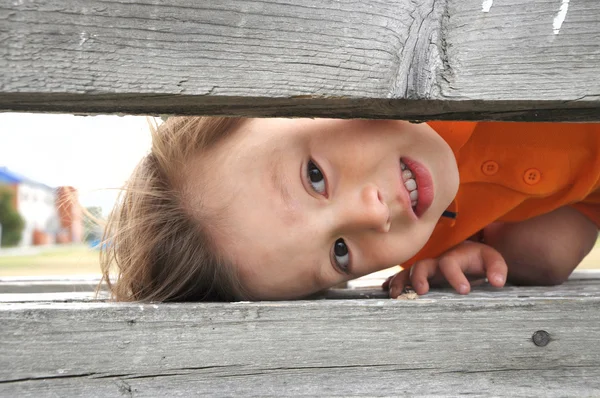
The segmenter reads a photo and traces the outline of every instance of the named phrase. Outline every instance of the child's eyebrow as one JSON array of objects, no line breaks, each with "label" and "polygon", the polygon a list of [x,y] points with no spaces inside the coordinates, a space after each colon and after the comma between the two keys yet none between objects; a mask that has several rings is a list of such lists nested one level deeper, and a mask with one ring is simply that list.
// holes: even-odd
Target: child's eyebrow
[{"label": "child's eyebrow", "polygon": [[279,151],[273,158],[270,163],[271,175],[271,180],[275,188],[279,192],[286,207],[289,208],[291,207],[292,199],[289,191],[287,187],[291,182],[283,175],[282,171],[282,167],[283,156]]}]

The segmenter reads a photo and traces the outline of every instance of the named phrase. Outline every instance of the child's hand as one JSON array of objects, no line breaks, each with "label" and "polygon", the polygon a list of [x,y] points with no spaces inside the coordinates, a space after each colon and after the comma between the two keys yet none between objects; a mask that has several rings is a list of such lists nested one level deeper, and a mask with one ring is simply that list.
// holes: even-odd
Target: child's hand
[{"label": "child's hand", "polygon": [[389,278],[383,285],[383,289],[389,289],[389,296],[396,299],[406,285],[411,285],[418,295],[422,295],[429,291],[430,285],[439,286],[448,283],[460,294],[469,294],[471,286],[468,278],[473,279],[480,279],[486,277],[492,286],[501,287],[505,285],[508,269],[507,265],[501,254],[494,248],[485,244],[470,241],[466,241],[451,249],[436,259],[427,259],[419,261],[413,265],[410,269],[404,270]]}]

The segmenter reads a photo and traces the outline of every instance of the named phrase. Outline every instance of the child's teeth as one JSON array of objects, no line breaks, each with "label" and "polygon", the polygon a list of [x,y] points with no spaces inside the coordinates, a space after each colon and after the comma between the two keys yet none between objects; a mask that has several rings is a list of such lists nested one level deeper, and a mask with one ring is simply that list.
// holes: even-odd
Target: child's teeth
[{"label": "child's teeth", "polygon": [[405,180],[404,184],[406,188],[409,192],[412,191],[414,191],[417,187],[417,185],[414,179],[410,179],[406,181]]},{"label": "child's teeth", "polygon": [[409,193],[411,201],[411,206],[414,207],[417,205],[418,199],[418,194],[417,185],[413,174],[411,170],[407,168],[407,166],[402,162],[400,162],[401,166],[402,173],[402,178],[404,182],[405,187]]},{"label": "child's teeth", "polygon": [[416,190],[412,190],[414,191],[410,191],[410,197],[411,201],[416,202],[418,198],[418,191]]}]

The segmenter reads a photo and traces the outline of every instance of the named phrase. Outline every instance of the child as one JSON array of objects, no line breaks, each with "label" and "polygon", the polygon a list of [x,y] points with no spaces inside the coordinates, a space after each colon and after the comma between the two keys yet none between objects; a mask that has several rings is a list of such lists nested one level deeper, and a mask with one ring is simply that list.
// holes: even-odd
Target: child
[{"label": "child", "polygon": [[[154,131],[152,149],[135,170],[109,220],[105,237],[111,243],[102,254],[103,275],[116,300],[163,301],[295,299],[400,263],[408,267],[383,285],[395,298],[408,283],[420,294],[428,292],[430,283],[447,282],[462,294],[469,293],[468,277],[487,277],[492,286],[502,287],[507,279],[512,283],[544,285],[562,283],[595,244],[600,213],[600,124],[586,124],[437,122],[417,124],[400,121],[314,119],[244,119],[209,117],[170,117]],[[117,283],[110,283],[113,270],[117,275]]]}]

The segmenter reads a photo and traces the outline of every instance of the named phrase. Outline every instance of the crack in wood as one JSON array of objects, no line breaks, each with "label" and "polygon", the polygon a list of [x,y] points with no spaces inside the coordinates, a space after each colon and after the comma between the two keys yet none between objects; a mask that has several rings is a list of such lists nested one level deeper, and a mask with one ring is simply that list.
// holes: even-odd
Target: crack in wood
[{"label": "crack in wood", "polygon": [[190,374],[191,373],[166,373],[162,374],[153,373],[149,374],[142,375],[136,376],[132,376],[126,377],[123,379],[128,380],[144,379],[153,378],[159,378],[175,376],[186,376]]},{"label": "crack in wood", "polygon": [[[389,91],[391,98],[400,98],[414,100],[432,98],[438,94],[431,90],[437,86],[437,91],[441,91],[439,79],[445,79],[446,71],[436,72],[440,64],[442,69],[449,68],[447,60],[444,24],[444,16],[447,11],[447,1],[440,5],[439,0],[432,0],[426,4],[419,2],[411,1],[413,8],[409,15],[411,22],[406,29],[407,35],[405,42],[400,44],[401,48],[395,65],[395,69]],[[439,7],[443,7],[443,12],[439,12]],[[431,49],[433,45],[437,51]]]},{"label": "crack in wood", "polygon": [[63,379],[80,378],[84,378],[92,376],[98,374],[95,372],[89,372],[87,373],[76,374],[56,375],[52,375],[33,377],[20,378],[16,379],[0,380],[0,384],[18,383],[21,382],[34,381],[54,379]]},{"label": "crack in wood", "polygon": [[[190,375],[196,370],[223,369],[242,368],[248,365],[236,364],[234,365],[224,365],[208,366],[176,368],[171,370],[189,370],[189,372],[153,373],[135,375],[130,373],[110,374],[100,374],[96,372],[90,372],[78,374],[40,376],[6,380],[0,380],[0,384],[48,380],[53,379],[61,379],[90,378],[98,380],[105,379],[115,379],[126,386],[118,384],[120,390],[124,389],[131,393],[131,386],[125,380],[136,380]],[[337,365],[321,366],[300,366],[261,368],[253,370],[248,369],[248,372],[222,375],[214,375],[214,377],[224,378],[250,376],[257,375],[268,375],[275,372],[296,371],[331,370],[338,369],[364,369],[394,367],[398,364],[388,363],[384,364]],[[433,370],[438,368],[422,367],[411,367],[405,368],[382,369],[382,371],[389,372],[410,371]]]},{"label": "crack in wood", "polygon": [[131,374],[127,373],[123,373],[125,374],[110,374],[97,376],[91,377],[94,379],[103,379],[118,378],[131,376]]},{"label": "crack in wood", "polygon": [[549,366],[545,367],[516,368],[501,368],[497,369],[475,370],[460,370],[444,371],[438,373],[442,374],[479,374],[492,373],[509,372],[532,371],[547,371],[554,370],[577,369],[597,369],[599,365],[565,365],[553,367]]},{"label": "crack in wood", "polygon": [[175,368],[172,370],[200,370],[213,369],[228,368],[232,368],[244,366],[246,365],[238,364],[234,364],[232,365],[215,365],[207,366],[189,367]]},{"label": "crack in wood", "polygon": [[[447,40],[448,30],[448,25],[450,17],[448,0],[444,0],[443,11],[440,20],[439,34],[440,36],[437,45],[439,53],[439,57],[442,63],[442,69],[437,77],[441,78],[451,89],[453,78],[453,68],[450,62],[448,52],[448,44]],[[444,91],[442,88],[442,84],[439,80],[435,82],[438,88],[438,95],[444,97]]]}]

